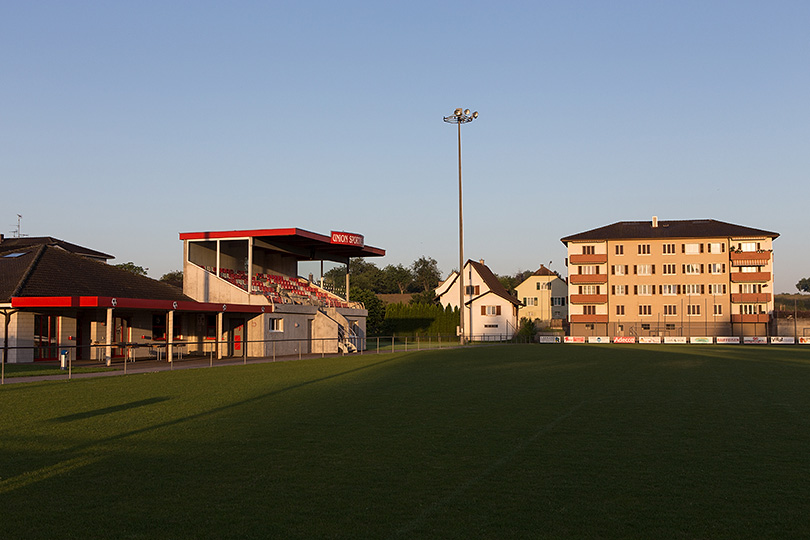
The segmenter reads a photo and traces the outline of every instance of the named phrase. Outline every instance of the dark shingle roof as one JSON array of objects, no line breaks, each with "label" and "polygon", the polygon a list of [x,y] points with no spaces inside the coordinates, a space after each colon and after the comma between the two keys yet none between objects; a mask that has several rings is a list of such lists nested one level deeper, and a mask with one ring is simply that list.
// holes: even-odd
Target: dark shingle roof
[{"label": "dark shingle roof", "polygon": [[22,297],[93,296],[164,300],[193,301],[177,288],[166,283],[143,276],[139,276],[99,261],[74,254],[54,246],[43,245],[38,248],[29,250],[26,254],[19,257],[10,258],[0,255],[0,301],[8,301],[12,296]]},{"label": "dark shingle roof", "polygon": [[555,276],[559,277],[556,273],[547,268],[543,265],[541,264],[540,268],[532,275],[537,276]]},{"label": "dark shingle roof", "polygon": [[500,281],[491,271],[486,265],[475,261],[469,260],[467,264],[471,264],[476,271],[481,277],[487,286],[490,292],[511,302],[516,305],[520,305],[520,301],[510,294],[508,292]]},{"label": "dark shingle roof", "polygon": [[96,259],[107,260],[115,258],[111,255],[107,254],[68,242],[48,236],[49,237],[23,237],[3,238],[0,242],[0,251],[14,250],[43,245],[55,246],[72,253]]},{"label": "dark shingle roof", "polygon": [[571,241],[630,239],[681,238],[728,237],[765,237],[777,238],[779,233],[772,232],[738,225],[710,219],[700,220],[678,220],[666,221],[660,220],[657,227],[653,227],[651,221],[637,221],[619,222],[566,237],[560,240],[565,244]]}]

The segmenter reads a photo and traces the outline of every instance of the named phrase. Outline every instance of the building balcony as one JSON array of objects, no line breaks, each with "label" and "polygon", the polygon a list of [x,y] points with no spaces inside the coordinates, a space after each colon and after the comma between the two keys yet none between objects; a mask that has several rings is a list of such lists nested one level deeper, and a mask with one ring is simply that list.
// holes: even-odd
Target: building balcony
[{"label": "building balcony", "polygon": [[731,296],[731,303],[766,303],[771,301],[771,293],[732,293]]},{"label": "building balcony", "polygon": [[767,282],[771,280],[771,272],[732,272],[730,275],[730,280],[735,283],[760,282]]},{"label": "building balcony", "polygon": [[765,313],[761,314],[732,314],[731,318],[733,323],[769,323],[769,315]]},{"label": "building balcony", "polygon": [[570,323],[608,323],[608,315],[583,315],[569,315]]},{"label": "building balcony", "polygon": [[570,294],[570,304],[603,304],[607,302],[607,294]]},{"label": "building balcony", "polygon": [[569,276],[569,284],[603,284],[607,283],[608,278],[607,274],[574,274]]},{"label": "building balcony", "polygon": [[573,265],[584,264],[605,264],[607,261],[607,254],[570,254],[569,257],[569,263]]},{"label": "building balcony", "polygon": [[764,252],[730,252],[729,254],[732,266],[764,266],[771,260],[772,252],[766,251]]}]

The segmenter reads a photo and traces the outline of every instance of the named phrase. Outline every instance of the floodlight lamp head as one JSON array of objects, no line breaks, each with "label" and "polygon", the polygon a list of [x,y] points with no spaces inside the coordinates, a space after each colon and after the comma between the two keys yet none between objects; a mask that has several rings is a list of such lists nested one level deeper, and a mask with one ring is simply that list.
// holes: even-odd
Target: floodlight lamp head
[{"label": "floodlight lamp head", "polygon": [[477,118],[479,114],[476,110],[475,112],[473,112],[472,116],[474,119],[478,119]]},{"label": "floodlight lamp head", "polygon": [[462,109],[460,108],[456,108],[454,112],[454,116],[461,116],[462,114]]},{"label": "floodlight lamp head", "polygon": [[463,111],[465,116],[469,116],[470,115],[470,111],[471,110],[467,109]]}]

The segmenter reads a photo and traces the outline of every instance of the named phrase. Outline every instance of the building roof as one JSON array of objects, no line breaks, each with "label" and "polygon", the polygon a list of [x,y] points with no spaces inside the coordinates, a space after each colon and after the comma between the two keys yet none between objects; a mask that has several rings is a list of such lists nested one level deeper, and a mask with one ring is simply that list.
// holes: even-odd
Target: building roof
[{"label": "building roof", "polygon": [[766,237],[777,238],[779,233],[772,232],[738,225],[710,219],[684,220],[657,221],[657,227],[653,226],[654,221],[631,221],[619,222],[566,237],[561,239],[562,243],[581,241],[631,239],[684,238],[730,237]]},{"label": "building roof", "polygon": [[44,237],[19,237],[7,238],[0,234],[0,251],[28,248],[34,246],[47,245],[57,247],[66,251],[72,253],[95,259],[106,260],[113,259],[114,256],[94,250],[68,242],[48,236]]},{"label": "building roof", "polygon": [[535,276],[551,276],[560,277],[556,273],[547,268],[543,265],[541,264],[540,268],[532,275]]},{"label": "building roof", "polygon": [[19,249],[0,251],[0,302],[8,302],[13,297],[66,297],[87,296],[136,298],[150,300],[194,301],[172,285],[143,276],[139,276],[111,265],[66,251],[61,247],[47,244]]},{"label": "building roof", "polygon": [[269,246],[296,254],[303,259],[317,260],[322,258],[326,260],[365,257],[377,257],[385,255],[385,250],[371,246],[365,245],[363,236],[358,234],[332,231],[331,237],[297,228],[242,230],[180,233],[179,238],[183,240],[235,240],[249,238],[259,239]]},{"label": "building roof", "polygon": [[[484,263],[475,261],[468,260],[464,267],[470,264],[484,282],[488,290],[477,297],[470,300],[466,303],[472,302],[486,294],[492,293],[510,302],[515,305],[521,305],[520,301],[508,292],[500,281]],[[457,272],[453,280],[458,278]]]}]

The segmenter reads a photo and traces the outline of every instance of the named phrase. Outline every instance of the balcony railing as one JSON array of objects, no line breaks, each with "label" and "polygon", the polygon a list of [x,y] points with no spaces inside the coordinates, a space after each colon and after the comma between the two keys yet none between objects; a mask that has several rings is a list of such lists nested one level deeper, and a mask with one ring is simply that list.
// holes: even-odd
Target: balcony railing
[{"label": "balcony railing", "polygon": [[569,284],[598,284],[607,283],[608,274],[575,274],[573,275],[569,275]]},{"label": "balcony railing", "polygon": [[570,297],[570,304],[602,304],[607,302],[607,294],[571,294]]},{"label": "balcony railing", "polygon": [[771,293],[732,293],[731,296],[731,303],[766,303],[771,301]]},{"label": "balcony railing", "polygon": [[731,272],[730,277],[731,281],[736,283],[745,282],[765,282],[770,281],[771,277],[771,272]]},{"label": "balcony railing", "polygon": [[767,262],[771,260],[771,252],[766,251],[764,252],[730,252],[729,254],[732,266],[762,266],[767,264]]},{"label": "balcony railing", "polygon": [[607,254],[570,254],[569,257],[569,262],[574,265],[579,264],[603,264],[607,262]]},{"label": "balcony railing", "polygon": [[608,315],[604,314],[604,315],[569,315],[570,321],[572,323],[608,323]]},{"label": "balcony railing", "polygon": [[769,315],[765,313],[761,314],[732,314],[732,323],[769,323]]}]

